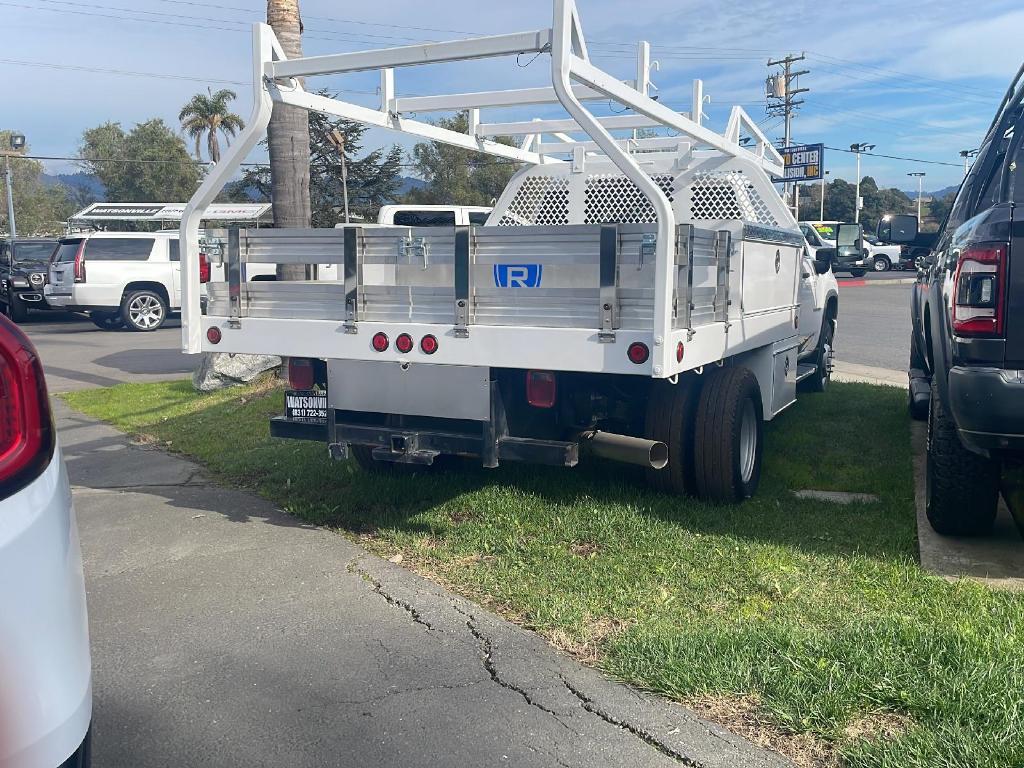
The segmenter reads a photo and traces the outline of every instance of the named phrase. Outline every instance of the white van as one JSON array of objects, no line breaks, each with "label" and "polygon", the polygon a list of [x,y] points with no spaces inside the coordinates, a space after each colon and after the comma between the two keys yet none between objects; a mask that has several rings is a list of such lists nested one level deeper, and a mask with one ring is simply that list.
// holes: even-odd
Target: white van
[{"label": "white van", "polygon": [[[87,232],[61,238],[50,263],[48,284],[43,288],[46,301],[52,308],[88,312],[91,320],[101,329],[110,330],[125,327],[133,331],[150,332],[162,327],[170,313],[179,311],[181,305],[179,235],[178,229],[153,232]],[[248,279],[273,279],[274,265],[255,265],[249,265]],[[201,282],[210,282],[212,271],[223,269],[202,255],[200,270]],[[215,273],[213,279],[224,279]]]},{"label": "white van", "polygon": [[480,226],[485,225],[493,208],[488,207],[449,205],[388,205],[381,208],[378,218],[378,224],[387,226],[442,227],[469,225]]}]

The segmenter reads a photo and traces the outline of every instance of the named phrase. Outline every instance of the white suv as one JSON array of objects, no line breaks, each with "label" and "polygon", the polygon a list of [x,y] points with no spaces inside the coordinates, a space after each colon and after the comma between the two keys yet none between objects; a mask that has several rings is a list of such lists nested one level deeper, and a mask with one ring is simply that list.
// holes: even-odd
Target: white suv
[{"label": "white suv", "polygon": [[177,232],[124,233],[96,232],[62,238],[51,260],[48,285],[44,289],[46,301],[54,308],[88,312],[97,326],[108,329],[124,326],[137,331],[154,331],[164,324],[170,312],[180,310],[180,269]]},{"label": "white suv", "polygon": [[92,713],[91,668],[83,571],[69,481],[56,436],[42,368],[37,353],[25,335],[5,317],[0,317],[0,556],[0,688],[0,768],[87,767],[90,761],[90,725]]}]

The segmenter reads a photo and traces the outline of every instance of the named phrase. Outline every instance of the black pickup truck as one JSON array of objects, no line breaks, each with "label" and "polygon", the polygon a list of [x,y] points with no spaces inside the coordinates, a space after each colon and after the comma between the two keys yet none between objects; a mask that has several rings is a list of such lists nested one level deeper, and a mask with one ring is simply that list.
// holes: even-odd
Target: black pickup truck
[{"label": "black pickup truck", "polygon": [[981,534],[990,530],[996,515],[1000,489],[1024,532],[1024,204],[1024,70],[1022,66],[1004,98],[973,167],[964,180],[951,209],[932,242],[918,232],[918,220],[912,216],[890,216],[878,224],[880,240],[927,248],[912,295],[913,328],[909,367],[911,414],[928,422],[926,498],[928,520],[937,532],[952,535]]},{"label": "black pickup truck", "polygon": [[42,290],[47,278],[49,260],[57,245],[56,239],[38,239],[0,240],[0,308],[13,322],[21,322],[26,319],[29,308],[43,309],[47,307]]}]

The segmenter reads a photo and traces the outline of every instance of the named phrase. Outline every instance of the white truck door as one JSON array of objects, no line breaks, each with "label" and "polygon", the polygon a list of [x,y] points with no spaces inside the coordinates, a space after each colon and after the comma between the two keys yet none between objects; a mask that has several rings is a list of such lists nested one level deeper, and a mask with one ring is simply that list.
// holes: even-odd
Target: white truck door
[{"label": "white truck door", "polygon": [[799,285],[798,301],[799,305],[798,326],[801,353],[816,346],[822,322],[823,301],[818,302],[820,294],[819,285],[820,280],[815,270],[815,265],[806,248],[801,259],[801,277]]}]

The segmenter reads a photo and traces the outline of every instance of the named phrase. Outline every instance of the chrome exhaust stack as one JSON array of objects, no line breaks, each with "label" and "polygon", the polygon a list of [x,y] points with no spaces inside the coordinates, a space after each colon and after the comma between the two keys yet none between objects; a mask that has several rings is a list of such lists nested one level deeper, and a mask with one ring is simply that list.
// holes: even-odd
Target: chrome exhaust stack
[{"label": "chrome exhaust stack", "polygon": [[610,460],[660,470],[668,465],[668,447],[665,443],[629,436],[597,431],[581,435],[581,444],[587,446],[593,455]]}]

